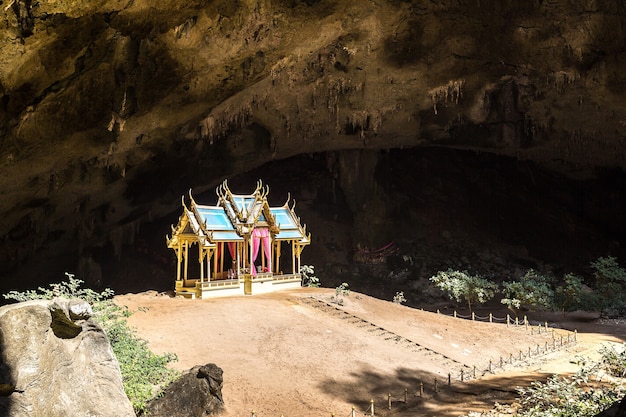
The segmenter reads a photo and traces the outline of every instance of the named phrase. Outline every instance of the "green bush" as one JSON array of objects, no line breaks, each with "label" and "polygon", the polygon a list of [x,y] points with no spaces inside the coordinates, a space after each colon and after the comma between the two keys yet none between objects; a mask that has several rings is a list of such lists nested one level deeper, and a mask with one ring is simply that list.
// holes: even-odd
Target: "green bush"
[{"label": "green bush", "polygon": [[131,314],[127,309],[117,305],[111,300],[114,293],[110,288],[99,293],[89,289],[80,288],[84,281],[76,278],[73,274],[66,273],[68,280],[60,283],[50,284],[50,288],[40,288],[23,292],[12,291],[3,295],[4,298],[19,301],[25,301],[39,299],[51,299],[55,297],[79,298],[91,303],[94,314],[93,319],[100,324],[108,337],[113,351],[119,363],[125,392],[134,408],[136,413],[143,411],[147,401],[159,394],[163,388],[178,377],[178,372],[167,367],[170,362],[176,360],[176,356],[172,354],[157,355],[150,351],[145,341],[139,338],[136,334],[128,325],[126,319]]},{"label": "green bush", "polygon": [[569,273],[564,275],[562,283],[556,287],[554,304],[554,305],[559,307],[563,312],[575,310],[582,307],[585,295],[585,287],[582,278],[572,273]]},{"label": "green bush", "polygon": [[302,276],[302,286],[307,287],[314,287],[316,288],[320,286],[319,278],[315,276],[314,267],[313,265],[302,265],[300,268],[300,272]]},{"label": "green bush", "polygon": [[596,261],[592,261],[590,265],[594,271],[595,284],[594,288],[598,295],[600,300],[600,306],[605,315],[614,316],[623,315],[626,311],[626,301],[624,301],[626,294],[626,270],[619,265],[615,257],[607,256],[609,257],[599,257]]},{"label": "green bush", "polygon": [[517,316],[520,309],[523,307],[535,308],[540,307],[546,308],[551,306],[553,302],[554,294],[546,277],[538,273],[530,268],[519,281],[503,282],[502,287],[503,299],[501,299],[501,303],[506,305]]},{"label": "green bush", "polygon": [[396,292],[395,296],[393,298],[393,302],[397,304],[401,304],[407,301],[404,295],[403,291],[399,291],[401,292]]},{"label": "green bush", "polygon": [[620,381],[615,381],[598,383],[598,375],[606,371],[616,376],[623,375],[625,370],[624,353],[618,353],[613,347],[605,347],[599,351],[603,356],[599,362],[588,364],[581,358],[578,363],[582,366],[574,376],[562,376],[554,375],[545,382],[536,381],[526,388],[517,387],[522,407],[518,412],[517,417],[589,417],[594,416],[610,407],[613,403],[621,399],[626,392]]},{"label": "green bush", "polygon": [[478,275],[471,275],[466,271],[458,271],[450,269],[446,271],[439,271],[437,275],[431,277],[430,279],[438,288],[447,293],[449,297],[459,303],[463,299],[467,302],[470,313],[472,310],[472,306],[476,304],[481,304],[493,298],[498,289],[498,285],[491,281],[485,279]]},{"label": "green bush", "polygon": [[343,296],[349,296],[350,292],[349,288],[349,284],[345,282],[342,283],[342,284],[335,288],[336,294],[336,296],[331,296],[331,302],[341,305],[343,305]]},{"label": "green bush", "polygon": [[614,377],[626,378],[626,353],[625,349],[620,352],[612,345],[605,346],[600,349],[601,356],[600,367]]}]

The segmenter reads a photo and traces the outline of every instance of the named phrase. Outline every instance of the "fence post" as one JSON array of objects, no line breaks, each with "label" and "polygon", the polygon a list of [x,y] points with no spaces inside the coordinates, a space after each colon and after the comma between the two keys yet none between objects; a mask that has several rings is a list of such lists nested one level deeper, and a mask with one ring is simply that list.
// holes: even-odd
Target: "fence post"
[{"label": "fence post", "polygon": [[546,340],[545,345],[545,351],[547,354],[548,350],[548,343]]},{"label": "fence post", "polygon": [[492,313],[489,313],[489,322],[492,323],[493,321],[493,317]]},{"label": "fence post", "polygon": [[451,384],[451,373],[448,373],[448,386],[452,385]]},{"label": "fence post", "polygon": [[500,358],[500,367],[503,368],[503,359],[501,355]]},{"label": "fence post", "polygon": [[491,372],[492,372],[492,361],[491,359],[489,360],[488,371]]},{"label": "fence post", "polygon": [[510,358],[509,362],[512,366],[513,362],[513,355],[514,354],[510,353]]},{"label": "fence post", "polygon": [[511,315],[507,314],[506,319],[506,325],[508,328],[510,320],[510,316]]},{"label": "fence post", "polygon": [[388,397],[388,409],[391,410],[392,406],[392,396],[389,392]]},{"label": "fence post", "polygon": [[476,376],[476,365],[474,365],[473,368],[473,377],[475,380]]},{"label": "fence post", "polygon": [[461,369],[460,374],[460,378],[461,382],[464,382],[464,371],[465,370]]},{"label": "fence post", "polygon": [[408,390],[409,389],[405,388],[404,393],[404,400],[405,404],[408,403]]},{"label": "fence post", "polygon": [[351,417],[356,417],[356,413],[355,408],[356,407],[352,406],[352,412]]},{"label": "fence post", "polygon": [[524,317],[524,323],[527,330],[528,328],[529,323],[526,314]]},{"label": "fence post", "polygon": [[548,323],[549,322],[545,321],[545,326],[546,332],[548,329]]},{"label": "fence post", "polygon": [[371,412],[371,416],[374,417],[375,413],[374,408],[374,401],[372,398],[370,401],[371,405],[370,410]]},{"label": "fence post", "polygon": [[516,315],[515,320],[515,325],[518,326],[519,324],[519,319]]},{"label": "fence post", "polygon": [[422,381],[420,381],[420,397],[423,397],[424,390],[424,386]]},{"label": "fence post", "polygon": [[440,314],[440,310],[438,308],[436,312],[438,314]]},{"label": "fence post", "polygon": [[454,318],[457,318],[457,312],[458,311],[454,310],[453,315]]},{"label": "fence post", "polygon": [[577,342],[577,331],[575,328],[574,333],[574,342]]},{"label": "fence post", "polygon": [[563,344],[563,335],[561,335],[560,338],[560,345],[562,348]]},{"label": "fence post", "polygon": [[530,359],[531,355],[531,348],[529,345],[528,350],[528,356]]},{"label": "fence post", "polygon": [[473,322],[475,319],[475,312],[472,312],[471,317]]},{"label": "fence post", "polygon": [[521,349],[519,352],[519,360],[521,361],[523,357],[523,354]]},{"label": "fence post", "polygon": [[438,392],[437,384],[437,380],[435,376],[434,381],[434,391],[435,393]]},{"label": "fence post", "polygon": [[255,411],[253,411],[255,410],[251,411],[251,417],[257,417],[255,415]]}]

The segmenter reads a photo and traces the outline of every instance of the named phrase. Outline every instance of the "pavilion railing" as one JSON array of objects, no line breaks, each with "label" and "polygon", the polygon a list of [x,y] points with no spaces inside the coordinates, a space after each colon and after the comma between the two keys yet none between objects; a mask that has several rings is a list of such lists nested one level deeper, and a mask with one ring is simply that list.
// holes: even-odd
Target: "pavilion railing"
[{"label": "pavilion railing", "polygon": [[225,280],[221,279],[223,280],[205,281],[200,284],[199,280],[197,283],[203,288],[210,288],[233,287],[238,287],[239,285],[239,280],[237,279],[227,279]]},{"label": "pavilion railing", "polygon": [[300,280],[301,278],[301,274],[297,273],[299,274],[290,274],[278,275],[274,275],[273,280],[276,281],[285,281]]}]

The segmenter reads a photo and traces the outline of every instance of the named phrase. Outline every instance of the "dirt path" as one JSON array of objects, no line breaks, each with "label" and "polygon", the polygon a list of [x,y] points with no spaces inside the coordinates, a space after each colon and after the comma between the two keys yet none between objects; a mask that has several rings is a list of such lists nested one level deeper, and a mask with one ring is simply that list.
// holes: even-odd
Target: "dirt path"
[{"label": "dirt path", "polygon": [[[224,370],[223,392],[227,416],[245,416],[254,411],[258,417],[277,416],[342,416],[350,414],[353,406],[360,411],[365,411],[373,398],[378,415],[413,416],[419,409],[431,416],[457,416],[470,410],[490,409],[495,401],[511,400],[514,387],[528,381],[556,373],[571,372],[574,368],[570,361],[577,355],[594,353],[601,343],[618,342],[618,336],[578,332],[578,343],[544,354],[545,347],[553,344],[552,331],[539,333],[525,328],[464,320],[410,308],[352,292],[341,307],[330,302],[334,289],[303,289],[273,294],[205,300],[188,300],[150,293],[116,296],[116,302],[136,312],[128,321],[157,353],[174,352],[180,360],[172,365],[183,371],[199,364],[214,362]],[[556,329],[557,340],[568,334],[573,342],[573,333]],[[610,329],[624,337],[624,326],[616,325]],[[388,394],[392,394],[393,405],[391,410],[386,409]],[[465,381],[476,373],[477,380],[460,383],[461,370]],[[486,372],[491,361],[494,374]],[[439,389],[436,394],[433,390],[436,378]],[[453,385],[446,386],[449,372]],[[501,357],[505,369],[498,369]],[[425,385],[420,398],[420,383]],[[403,402],[406,388],[407,404]]]}]

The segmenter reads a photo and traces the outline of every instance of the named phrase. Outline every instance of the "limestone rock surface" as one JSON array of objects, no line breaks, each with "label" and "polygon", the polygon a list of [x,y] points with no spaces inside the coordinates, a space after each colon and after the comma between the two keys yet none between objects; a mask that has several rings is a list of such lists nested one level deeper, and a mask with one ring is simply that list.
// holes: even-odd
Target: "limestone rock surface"
[{"label": "limestone rock surface", "polygon": [[[181,195],[192,187],[199,192],[218,184],[224,178],[300,154],[436,146],[487,152],[536,162],[571,175],[588,175],[596,168],[626,168],[626,5],[622,0],[584,1],[440,0],[436,1],[364,0],[135,0],[57,1],[3,0],[0,10],[0,169],[0,274],[11,274],[34,257],[53,254],[59,265],[80,264],[82,278],[97,284],[102,277],[102,265],[92,258],[93,248],[109,247],[118,258],[124,245],[133,242],[141,224],[177,210]],[[338,158],[338,180],[347,195],[362,194],[357,162],[350,156]],[[379,194],[377,203],[389,197]]]},{"label": "limestone rock surface", "polygon": [[211,363],[201,366],[196,366],[182,375],[179,379],[168,386],[163,394],[149,403],[146,408],[144,415],[154,417],[183,417],[216,415],[225,408],[222,396],[223,370],[216,365]]},{"label": "limestone rock surface", "polygon": [[32,301],[0,307],[0,352],[1,356],[0,375],[0,415],[11,417],[63,417],[67,416],[130,417],[135,415],[131,405],[123,390],[119,366],[104,331],[90,319],[90,308],[87,303],[77,300],[57,299],[53,301]]}]

